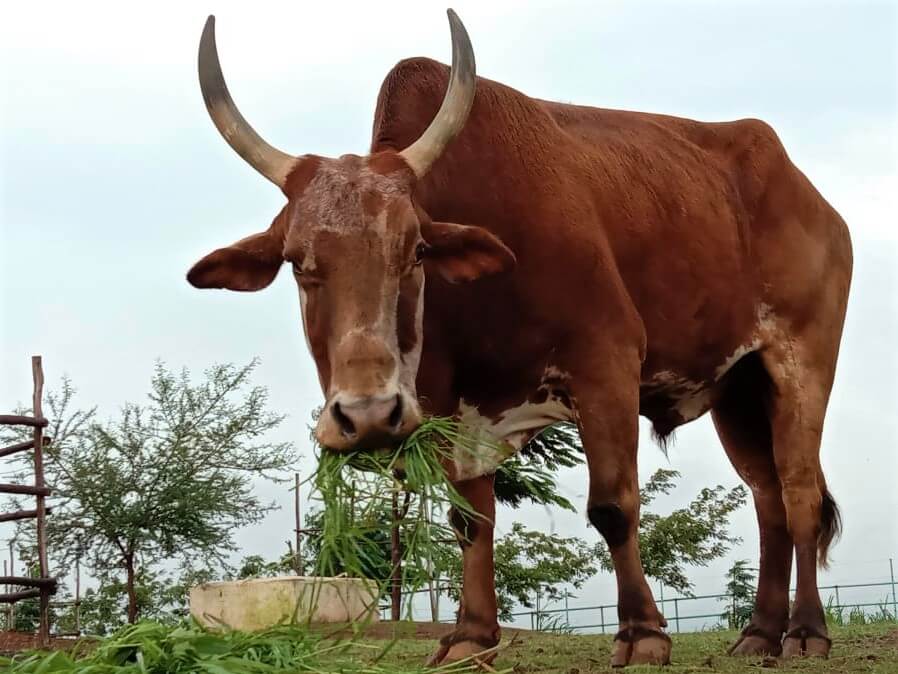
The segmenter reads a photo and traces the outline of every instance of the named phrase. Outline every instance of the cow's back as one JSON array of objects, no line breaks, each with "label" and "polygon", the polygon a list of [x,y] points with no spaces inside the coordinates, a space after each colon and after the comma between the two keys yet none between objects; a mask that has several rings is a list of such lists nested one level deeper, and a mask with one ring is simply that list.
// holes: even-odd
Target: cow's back
[{"label": "cow's back", "polygon": [[[661,115],[562,104],[534,99],[500,83],[478,77],[477,95],[466,126],[418,189],[418,200],[433,218],[481,225],[497,233],[517,254],[519,267],[515,282],[476,289],[453,289],[454,313],[475,302],[490,302],[490,293],[515,301],[519,323],[561,321],[569,326],[582,319],[584,306],[599,306],[611,291],[604,271],[617,272],[645,328],[647,341],[646,376],[669,370],[695,382],[712,376],[724,359],[746,345],[764,306],[781,312],[814,311],[819,276],[826,265],[841,266],[850,277],[850,248],[844,223],[790,161],[772,128],[759,120],[707,123]],[[410,59],[395,66],[383,84],[375,117],[372,149],[402,149],[419,136],[437,111],[448,81],[448,67],[428,59]],[[506,317],[498,315],[492,330],[501,331]],[[796,258],[810,263],[795,266]]]}]

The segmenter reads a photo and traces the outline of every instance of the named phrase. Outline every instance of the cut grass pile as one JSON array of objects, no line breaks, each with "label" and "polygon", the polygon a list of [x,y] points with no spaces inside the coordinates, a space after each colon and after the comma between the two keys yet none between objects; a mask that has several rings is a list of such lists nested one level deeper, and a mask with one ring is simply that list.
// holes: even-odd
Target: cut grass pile
[{"label": "cut grass pile", "polygon": [[0,671],[12,674],[47,674],[55,671],[61,674],[262,674],[296,672],[315,672],[321,674],[420,674],[426,671],[447,674],[466,670],[464,666],[446,667],[435,670],[425,670],[420,663],[384,663],[379,660],[389,651],[380,643],[328,639],[299,625],[284,625],[253,634],[238,632],[210,632],[196,625],[174,627],[147,622],[128,627],[98,644],[70,652],[26,653],[10,658],[0,658]]}]

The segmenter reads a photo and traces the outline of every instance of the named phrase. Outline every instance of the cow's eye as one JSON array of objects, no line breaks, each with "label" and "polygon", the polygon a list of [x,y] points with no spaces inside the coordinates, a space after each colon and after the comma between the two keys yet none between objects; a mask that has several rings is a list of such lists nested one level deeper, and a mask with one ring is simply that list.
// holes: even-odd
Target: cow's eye
[{"label": "cow's eye", "polygon": [[419,266],[422,262],[427,252],[428,247],[426,243],[422,242],[417,245],[415,252],[415,264]]},{"label": "cow's eye", "polygon": [[300,276],[304,273],[300,265],[294,263],[293,268],[293,272],[295,276]]}]

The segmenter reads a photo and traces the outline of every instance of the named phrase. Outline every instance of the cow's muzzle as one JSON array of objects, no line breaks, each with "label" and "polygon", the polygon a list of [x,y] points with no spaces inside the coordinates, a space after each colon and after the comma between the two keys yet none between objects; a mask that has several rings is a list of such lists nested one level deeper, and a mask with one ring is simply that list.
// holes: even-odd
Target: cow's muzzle
[{"label": "cow's muzzle", "polygon": [[315,430],[316,438],[324,447],[334,450],[367,449],[380,449],[395,446],[421,424],[420,407],[415,399],[398,388],[367,396],[356,396],[339,393],[332,396],[322,412]]}]

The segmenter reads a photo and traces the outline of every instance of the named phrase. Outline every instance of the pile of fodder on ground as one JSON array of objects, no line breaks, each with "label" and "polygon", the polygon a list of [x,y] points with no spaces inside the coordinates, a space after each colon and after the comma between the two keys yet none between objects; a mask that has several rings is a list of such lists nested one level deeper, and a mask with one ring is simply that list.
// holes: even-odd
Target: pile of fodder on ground
[{"label": "pile of fodder on ground", "polygon": [[252,634],[234,631],[208,631],[195,624],[175,626],[146,622],[124,628],[111,637],[80,651],[39,653],[33,652],[0,659],[0,671],[16,674],[43,674],[51,672],[61,674],[260,674],[296,672],[314,672],[322,674],[422,674],[427,671],[447,674],[469,670],[466,663],[434,669],[381,663],[381,657],[388,651],[381,645],[366,644],[356,639],[338,641],[313,632],[301,625],[283,625]]}]

